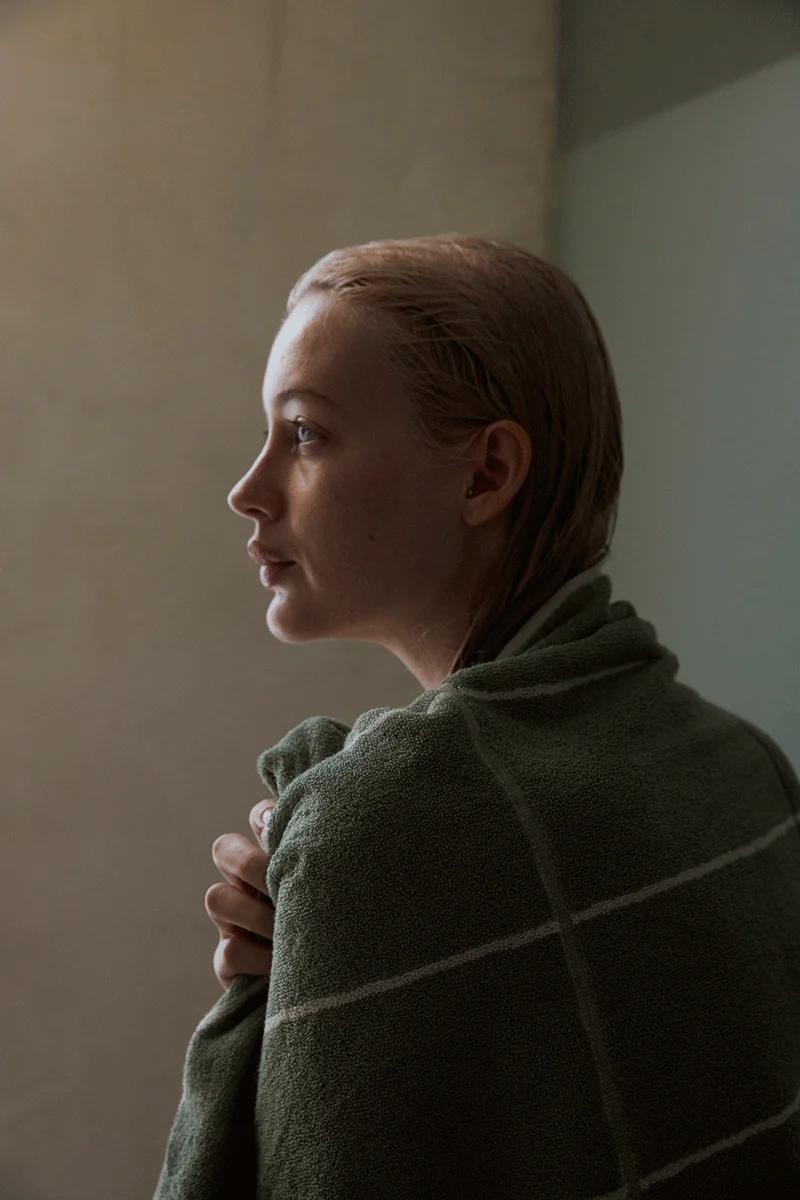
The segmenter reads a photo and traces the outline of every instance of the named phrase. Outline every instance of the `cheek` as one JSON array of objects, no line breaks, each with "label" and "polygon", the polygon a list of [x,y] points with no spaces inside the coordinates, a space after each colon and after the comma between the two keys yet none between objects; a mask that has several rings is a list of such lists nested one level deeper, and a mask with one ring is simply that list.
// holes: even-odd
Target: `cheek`
[{"label": "cheek", "polygon": [[366,573],[382,573],[407,554],[410,538],[413,534],[414,523],[401,499],[382,480],[373,480],[348,495],[346,504],[338,509],[330,545],[335,541],[342,565],[352,570],[355,578]]},{"label": "cheek", "polygon": [[321,490],[310,489],[308,510],[303,522],[322,557],[328,559],[333,555],[343,569],[357,571],[383,563],[390,567],[401,554],[404,566],[413,561],[423,563],[430,558],[436,535],[430,517],[437,504],[425,491],[425,482],[415,477],[404,462],[399,463],[387,456],[379,462],[371,460],[367,468],[363,464],[349,464],[345,478],[327,478]]},{"label": "cheek", "polygon": [[394,468],[388,466],[381,471],[372,464],[369,473],[363,472],[357,476],[357,482],[349,488],[343,497],[344,505],[354,526],[362,531],[372,528],[382,530],[401,519],[403,504],[402,490],[396,484]]},{"label": "cheek", "polygon": [[295,507],[300,535],[312,554],[316,570],[327,576],[351,575],[356,579],[370,563],[375,563],[386,540],[386,528],[392,524],[391,512],[397,505],[378,481],[360,480],[358,486],[328,480],[322,489],[311,488]]}]

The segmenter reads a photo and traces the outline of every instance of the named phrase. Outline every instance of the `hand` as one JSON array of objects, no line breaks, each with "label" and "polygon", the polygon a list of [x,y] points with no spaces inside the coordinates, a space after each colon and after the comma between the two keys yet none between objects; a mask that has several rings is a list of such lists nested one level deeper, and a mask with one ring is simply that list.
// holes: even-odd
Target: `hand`
[{"label": "hand", "polygon": [[242,833],[227,833],[216,839],[212,847],[212,859],[226,882],[211,885],[205,895],[205,910],[221,935],[213,957],[214,971],[222,987],[227,991],[236,975],[269,975],[272,962],[272,941],[274,929],[274,906],[266,891],[265,877],[269,856],[261,847],[259,840],[261,818],[266,809],[270,813],[276,802],[274,796],[255,804],[249,813],[249,823],[257,843],[255,847]]}]

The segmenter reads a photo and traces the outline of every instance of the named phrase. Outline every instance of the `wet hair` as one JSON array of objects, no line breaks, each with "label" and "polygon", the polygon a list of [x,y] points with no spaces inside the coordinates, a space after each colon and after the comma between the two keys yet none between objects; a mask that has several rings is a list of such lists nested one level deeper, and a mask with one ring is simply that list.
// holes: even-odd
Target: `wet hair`
[{"label": "wet hair", "polygon": [[507,508],[508,535],[496,572],[483,589],[450,671],[493,659],[524,621],[570,578],[607,557],[616,522],[623,463],[621,411],[610,358],[597,322],[578,286],[558,267],[513,242],[452,233],[374,241],[330,251],[300,276],[289,295],[284,320],[308,293],[327,292],[342,298],[374,332],[408,395],[420,440],[435,460],[470,463],[463,451],[487,425],[499,420],[517,421],[530,437],[532,456],[528,473]]}]

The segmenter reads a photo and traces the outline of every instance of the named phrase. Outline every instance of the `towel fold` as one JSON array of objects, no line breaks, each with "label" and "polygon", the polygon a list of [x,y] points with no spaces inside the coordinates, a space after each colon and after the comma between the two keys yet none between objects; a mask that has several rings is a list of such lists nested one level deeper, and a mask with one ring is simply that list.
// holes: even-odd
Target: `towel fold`
[{"label": "towel fold", "polygon": [[265,838],[271,856],[265,883],[276,910],[271,978],[238,977],[199,1024],[186,1049],[182,1093],[153,1200],[527,1200],[549,1198],[700,1197],[709,1200],[800,1195],[800,783],[784,752],[764,732],[677,681],[678,661],[628,601],[610,601],[611,582],[603,573],[570,593],[513,654],[456,672],[403,708],[371,708],[350,727],[325,715],[307,718],[258,758],[258,774],[278,799]]}]

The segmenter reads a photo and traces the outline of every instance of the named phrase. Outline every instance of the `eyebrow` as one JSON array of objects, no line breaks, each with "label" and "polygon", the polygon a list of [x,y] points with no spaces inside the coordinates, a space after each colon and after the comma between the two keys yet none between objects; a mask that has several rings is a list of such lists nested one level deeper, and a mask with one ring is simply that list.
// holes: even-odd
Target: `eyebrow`
[{"label": "eyebrow", "polygon": [[333,407],[337,408],[341,407],[339,403],[328,396],[314,389],[306,387],[292,387],[279,392],[275,398],[275,401],[278,406],[283,406],[292,399],[299,396],[310,396]]}]

